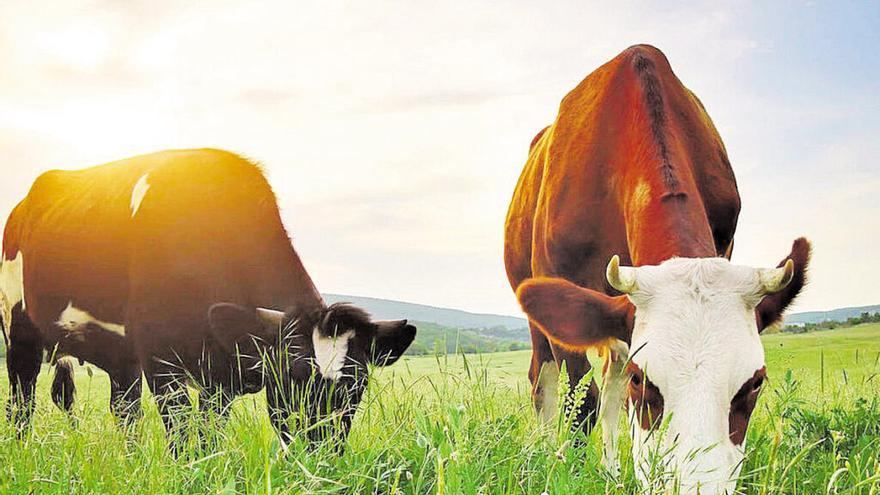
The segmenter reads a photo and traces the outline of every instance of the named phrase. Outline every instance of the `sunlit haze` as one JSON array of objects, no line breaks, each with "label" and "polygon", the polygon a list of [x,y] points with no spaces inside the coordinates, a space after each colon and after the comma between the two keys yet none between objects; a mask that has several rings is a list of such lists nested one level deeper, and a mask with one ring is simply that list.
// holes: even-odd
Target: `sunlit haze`
[{"label": "sunlit haze", "polygon": [[0,225],[40,172],[53,168],[74,169],[165,148],[220,147],[262,162],[280,201],[284,221],[309,271],[321,291],[387,298],[481,312],[521,314],[505,276],[502,258],[503,220],[533,134],[553,121],[561,97],[594,69],[634,43],[650,43],[664,51],[678,77],[701,98],[727,146],[743,200],[733,261],[751,266],[774,265],[789,251],[793,239],[804,234],[815,243],[811,280],[794,311],[879,303],[880,187],[880,61],[880,8],[841,3],[785,2],[618,5],[612,13],[602,3],[423,2],[92,2],[3,2],[0,13]]}]

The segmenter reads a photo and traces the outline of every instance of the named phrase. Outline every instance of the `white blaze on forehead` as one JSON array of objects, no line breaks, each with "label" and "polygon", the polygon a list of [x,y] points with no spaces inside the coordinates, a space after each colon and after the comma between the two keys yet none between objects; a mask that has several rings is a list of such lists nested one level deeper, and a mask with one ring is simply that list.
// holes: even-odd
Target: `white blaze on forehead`
[{"label": "white blaze on forehead", "polygon": [[86,311],[75,307],[71,301],[66,308],[62,311],[56,324],[63,329],[69,332],[77,332],[83,330],[87,325],[92,324],[96,325],[106,330],[121,336],[125,336],[125,328],[123,325],[101,321],[94,317]]},{"label": "white blaze on forehead", "polygon": [[345,364],[350,339],[354,336],[354,331],[350,330],[335,336],[323,336],[316,327],[312,337],[316,363],[322,376],[334,380],[338,380],[342,375],[342,369]]},{"label": "white blaze on forehead", "polygon": [[148,180],[149,174],[145,174],[140,177],[134,186],[131,194],[130,205],[132,218],[135,216],[144,198],[150,187]]},{"label": "white blaze on forehead", "polygon": [[23,256],[20,250],[13,260],[3,260],[0,266],[0,309],[5,327],[10,329],[12,308],[21,301],[24,310]]}]

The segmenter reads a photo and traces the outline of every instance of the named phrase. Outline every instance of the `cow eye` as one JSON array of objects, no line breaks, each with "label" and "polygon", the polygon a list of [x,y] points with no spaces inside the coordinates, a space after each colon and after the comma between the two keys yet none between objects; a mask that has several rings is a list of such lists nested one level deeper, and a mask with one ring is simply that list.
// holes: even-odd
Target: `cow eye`
[{"label": "cow eye", "polygon": [[638,387],[641,385],[642,381],[641,376],[637,374],[633,374],[631,377],[631,382],[633,386]]}]

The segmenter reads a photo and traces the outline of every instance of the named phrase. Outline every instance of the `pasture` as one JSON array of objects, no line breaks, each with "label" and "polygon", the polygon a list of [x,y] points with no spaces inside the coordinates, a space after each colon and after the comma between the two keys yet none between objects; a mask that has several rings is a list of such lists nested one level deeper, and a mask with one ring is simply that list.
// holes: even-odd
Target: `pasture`
[{"label": "pasture", "polygon": [[[39,381],[33,431],[19,441],[4,416],[0,421],[0,493],[358,493],[454,494],[465,493],[569,494],[640,493],[635,478],[626,434],[622,451],[623,472],[619,480],[611,479],[601,466],[601,435],[597,428],[585,441],[577,441],[561,423],[556,434],[549,427],[539,428],[530,405],[526,375],[530,350],[483,355],[411,357],[377,373],[357,418],[345,453],[339,458],[325,446],[312,451],[299,439],[283,452],[264,411],[262,394],[237,399],[228,422],[204,421],[197,426],[206,430],[209,448],[200,449],[193,439],[178,460],[169,453],[160,420],[152,400],[145,400],[145,417],[128,432],[118,428],[108,410],[109,384],[105,374],[84,366],[77,370],[78,397],[71,419],[49,402],[50,374],[44,369]],[[740,490],[748,494],[880,494],[880,323],[799,335],[776,334],[764,337],[770,383],[763,393],[750,428]],[[2,404],[9,398],[6,372],[0,373]],[[651,476],[663,476],[662,468]]]}]

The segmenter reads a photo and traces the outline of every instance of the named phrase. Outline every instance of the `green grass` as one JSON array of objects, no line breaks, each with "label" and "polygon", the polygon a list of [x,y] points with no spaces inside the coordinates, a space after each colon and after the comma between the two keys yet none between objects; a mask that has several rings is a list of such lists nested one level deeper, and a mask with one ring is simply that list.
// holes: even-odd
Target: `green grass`
[{"label": "green grass", "polygon": [[[0,493],[413,493],[483,493],[564,494],[643,493],[636,484],[627,444],[622,447],[623,474],[619,482],[608,477],[601,466],[601,435],[597,428],[582,445],[571,444],[565,431],[556,436],[538,425],[530,406],[526,373],[530,350],[477,356],[409,357],[377,374],[355,423],[346,452],[339,458],[323,447],[311,452],[301,440],[294,443],[287,454],[282,453],[263,409],[262,394],[237,399],[229,421],[212,429],[215,447],[207,453],[191,448],[178,460],[168,454],[162,427],[151,400],[146,401],[146,416],[129,434],[120,430],[108,412],[109,385],[105,374],[78,369],[77,381],[79,393],[72,420],[49,402],[49,373],[41,373],[33,433],[19,441],[5,419],[0,419]],[[749,453],[740,489],[749,494],[880,494],[880,376],[880,324],[800,335],[771,335],[764,338],[770,381],[758,404],[748,435]],[[0,395],[5,403],[8,392],[5,373],[0,373]]]}]

